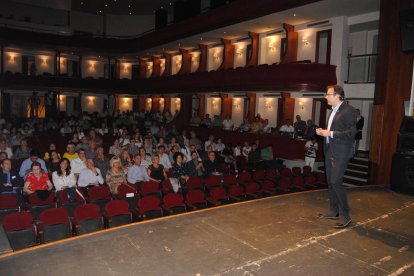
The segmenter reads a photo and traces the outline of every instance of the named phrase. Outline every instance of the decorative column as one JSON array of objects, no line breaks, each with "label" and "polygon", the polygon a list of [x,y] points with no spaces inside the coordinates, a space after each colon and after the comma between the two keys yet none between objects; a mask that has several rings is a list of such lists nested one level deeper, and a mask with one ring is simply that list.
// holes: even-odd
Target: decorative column
[{"label": "decorative column", "polygon": [[152,99],[152,107],[151,112],[154,113],[159,112],[160,110],[160,97],[158,96],[153,96],[151,97]]},{"label": "decorative column", "polygon": [[251,39],[251,43],[252,53],[250,57],[246,63],[246,67],[251,66],[256,66],[258,65],[259,51],[259,33],[249,32],[249,36]]},{"label": "decorative column", "polygon": [[208,45],[200,44],[199,43],[200,53],[199,66],[197,72],[205,72],[207,71],[207,67],[208,49]]},{"label": "decorative column", "polygon": [[77,77],[82,79],[82,64],[83,60],[82,56],[79,56],[78,61],[78,70],[79,74],[80,75]]},{"label": "decorative column", "polygon": [[197,94],[197,95],[199,99],[199,108],[198,115],[200,118],[204,118],[205,114],[206,99],[205,94]]},{"label": "decorative column", "polygon": [[249,111],[247,115],[247,117],[250,122],[254,121],[254,117],[256,116],[256,93],[254,92],[249,92],[251,93],[246,93],[246,95],[249,99]]},{"label": "decorative column", "polygon": [[164,99],[164,112],[167,111],[169,111],[171,114],[171,96],[165,96]]},{"label": "decorative column", "polygon": [[138,66],[139,64],[139,79],[146,79],[148,67],[147,69],[147,59],[144,59],[140,58],[139,61]]},{"label": "decorative column", "polygon": [[225,116],[230,116],[231,119],[232,113],[232,98],[229,97],[227,93],[220,93],[221,101],[222,99],[221,115],[221,119],[225,119],[227,117]]},{"label": "decorative column", "polygon": [[235,47],[231,42],[231,40],[225,39],[222,38],[221,40],[224,46],[223,55],[223,60],[221,65],[219,68],[219,70],[224,70],[229,69],[234,67],[234,63]]},{"label": "decorative column", "polygon": [[139,112],[145,112],[146,108],[146,97],[140,97],[139,100]]},{"label": "decorative column", "polygon": [[286,119],[290,119],[293,124],[294,120],[294,115],[295,99],[290,97],[290,93],[286,92],[282,92],[282,98],[277,102],[279,102],[278,107],[278,118],[277,122],[278,126],[282,125],[284,124]]},{"label": "decorative column", "polygon": [[192,55],[191,53],[192,51],[193,50],[184,49],[179,48],[182,55],[182,62],[180,70],[178,73],[180,75],[187,74],[191,73]]},{"label": "decorative column", "polygon": [[163,54],[165,58],[165,67],[164,71],[163,76],[171,76],[172,72],[172,60],[173,54],[171,53],[164,52]]},{"label": "decorative column", "polygon": [[0,68],[0,72],[1,74],[4,73],[4,45],[1,45],[0,54],[0,63],[1,61]]},{"label": "decorative column", "polygon": [[281,63],[288,63],[292,62],[297,61],[298,41],[298,32],[294,32],[294,26],[284,23],[283,26],[286,32],[286,51],[282,52],[281,59]]},{"label": "decorative column", "polygon": [[151,78],[156,78],[161,76],[161,60],[159,56],[152,56],[153,68]]},{"label": "decorative column", "polygon": [[[119,81],[120,77],[121,67],[121,63],[119,59],[115,59],[115,79],[118,79]],[[110,69],[110,66],[109,67]]]}]

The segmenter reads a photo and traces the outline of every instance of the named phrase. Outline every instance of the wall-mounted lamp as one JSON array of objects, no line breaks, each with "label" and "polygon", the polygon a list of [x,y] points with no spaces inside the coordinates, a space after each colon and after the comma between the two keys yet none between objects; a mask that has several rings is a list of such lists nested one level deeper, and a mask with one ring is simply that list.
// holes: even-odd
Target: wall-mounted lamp
[{"label": "wall-mounted lamp", "polygon": [[124,64],[123,67],[123,71],[124,73],[128,73],[129,71],[129,64]]},{"label": "wall-mounted lamp", "polygon": [[243,54],[243,47],[240,47],[236,49],[236,52],[237,56],[242,56]]},{"label": "wall-mounted lamp", "polygon": [[238,110],[241,108],[240,103],[240,99],[233,99],[234,103],[233,101],[233,107]]},{"label": "wall-mounted lamp", "polygon": [[274,40],[271,41],[270,40],[268,45],[269,51],[274,52],[276,49],[276,41]]},{"label": "wall-mounted lamp", "polygon": [[191,60],[194,64],[197,60],[197,56],[196,55],[192,55]]},{"label": "wall-mounted lamp", "polygon": [[213,59],[217,61],[221,59],[220,58],[219,52],[214,52],[213,55]]},{"label": "wall-mounted lamp", "polygon": [[16,53],[8,53],[9,57],[9,59],[8,63],[11,64],[15,64],[16,60],[15,62]]},{"label": "wall-mounted lamp", "polygon": [[304,108],[304,103],[300,101],[299,104],[299,108],[303,110]]},{"label": "wall-mounted lamp", "polygon": [[265,109],[271,110],[273,108],[272,105],[272,100],[266,100],[265,103]]},{"label": "wall-mounted lamp", "polygon": [[152,64],[151,63],[147,63],[147,70],[151,70],[152,68]]},{"label": "wall-mounted lamp", "polygon": [[95,71],[96,69],[95,65],[96,67],[96,61],[89,61],[89,66],[88,70],[91,71]]},{"label": "wall-mounted lamp", "polygon": [[47,61],[48,61],[48,57],[46,56],[40,56],[41,62],[41,67],[46,67],[48,66]]},{"label": "wall-mounted lamp", "polygon": [[309,41],[306,39],[302,39],[302,42],[304,46],[308,46],[309,45]]},{"label": "wall-mounted lamp", "polygon": [[93,106],[95,103],[95,97],[93,96],[89,96],[88,99],[88,104],[89,106]]}]

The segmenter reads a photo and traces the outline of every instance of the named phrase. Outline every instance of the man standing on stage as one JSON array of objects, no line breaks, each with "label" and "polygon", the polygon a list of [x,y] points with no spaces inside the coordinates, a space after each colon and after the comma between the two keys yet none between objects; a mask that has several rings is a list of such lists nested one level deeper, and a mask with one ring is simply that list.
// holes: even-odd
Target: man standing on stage
[{"label": "man standing on stage", "polygon": [[332,111],[329,117],[326,129],[319,128],[315,130],[317,134],[324,137],[325,168],[329,192],[330,202],[330,211],[327,215],[321,213],[318,217],[321,219],[337,219],[341,218],[342,223],[336,223],[335,228],[344,228],[348,227],[351,221],[349,213],[349,208],[346,191],[343,186],[343,177],[348,164],[349,160],[353,155],[353,148],[356,129],[356,112],[354,108],[344,102],[345,97],[343,88],[339,85],[327,86],[327,92],[325,97],[327,100],[328,104],[332,106]]}]

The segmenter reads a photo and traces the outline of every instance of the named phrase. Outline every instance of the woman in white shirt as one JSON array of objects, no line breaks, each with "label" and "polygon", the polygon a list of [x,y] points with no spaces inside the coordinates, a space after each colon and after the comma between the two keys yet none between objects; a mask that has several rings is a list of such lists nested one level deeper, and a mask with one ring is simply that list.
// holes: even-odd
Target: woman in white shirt
[{"label": "woman in white shirt", "polygon": [[58,194],[63,190],[67,189],[67,191],[71,201],[75,200],[76,194],[76,181],[75,176],[71,170],[70,163],[68,159],[66,158],[62,158],[59,163],[59,170],[53,172],[52,175],[52,180],[56,190],[56,196],[58,199]]}]

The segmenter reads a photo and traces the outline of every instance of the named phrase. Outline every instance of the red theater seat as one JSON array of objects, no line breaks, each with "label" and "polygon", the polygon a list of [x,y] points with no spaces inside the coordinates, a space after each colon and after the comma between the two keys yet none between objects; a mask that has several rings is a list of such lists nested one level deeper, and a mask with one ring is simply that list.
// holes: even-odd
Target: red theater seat
[{"label": "red theater seat", "polygon": [[206,208],[207,206],[207,201],[206,201],[204,192],[201,190],[189,190],[186,196],[186,202],[187,206],[188,206],[194,210],[199,209]]},{"label": "red theater seat", "polygon": [[109,187],[106,185],[100,185],[98,186],[94,186],[89,188],[88,193],[88,199],[90,203],[94,203],[98,205],[100,208],[101,213],[103,213],[105,209],[105,205],[112,199],[111,193]]},{"label": "red theater seat", "polygon": [[37,234],[36,229],[33,223],[34,218],[31,212],[16,212],[5,215],[3,219],[3,227],[11,246],[14,251],[36,245],[37,241]]},{"label": "red theater seat", "polygon": [[182,213],[186,212],[186,205],[184,204],[184,200],[182,194],[176,193],[178,194],[172,193],[168,193],[170,194],[166,194],[163,198],[163,206],[166,211],[170,214],[175,214]]},{"label": "red theater seat", "polygon": [[226,191],[223,187],[216,187],[214,188],[213,188],[209,191],[210,195],[210,196],[208,199],[208,201],[212,204],[216,206],[219,205],[224,204],[229,202],[229,198]]},{"label": "red theater seat", "polygon": [[192,190],[197,189],[204,190],[204,186],[201,178],[197,177],[190,177],[187,182],[187,186],[188,190]]},{"label": "red theater seat", "polygon": [[152,196],[145,196],[138,201],[138,206],[137,210],[139,214],[139,216],[143,219],[148,219],[155,218],[163,216],[163,210],[160,205],[160,200],[158,197]]},{"label": "red theater seat", "polygon": [[71,236],[72,234],[71,222],[69,218],[69,213],[65,208],[59,207],[61,208],[54,208],[48,209],[42,212],[40,216],[39,233],[42,243],[46,243],[67,238]]},{"label": "red theater seat", "polygon": [[240,201],[244,199],[246,199],[246,194],[242,185],[237,184],[229,187],[229,189],[228,193],[230,198],[236,201]]},{"label": "red theater seat", "polygon": [[104,225],[103,222],[103,218],[100,213],[100,209],[99,205],[93,203],[90,203],[78,206],[74,209],[74,217],[73,222],[77,232],[80,236],[82,234],[94,232],[103,229]]},{"label": "red theater seat", "polygon": [[123,200],[112,200],[107,203],[105,207],[105,211],[104,215],[107,221],[108,225],[109,228],[118,226],[130,223],[132,222],[132,214],[129,210],[129,205],[127,201]]}]

